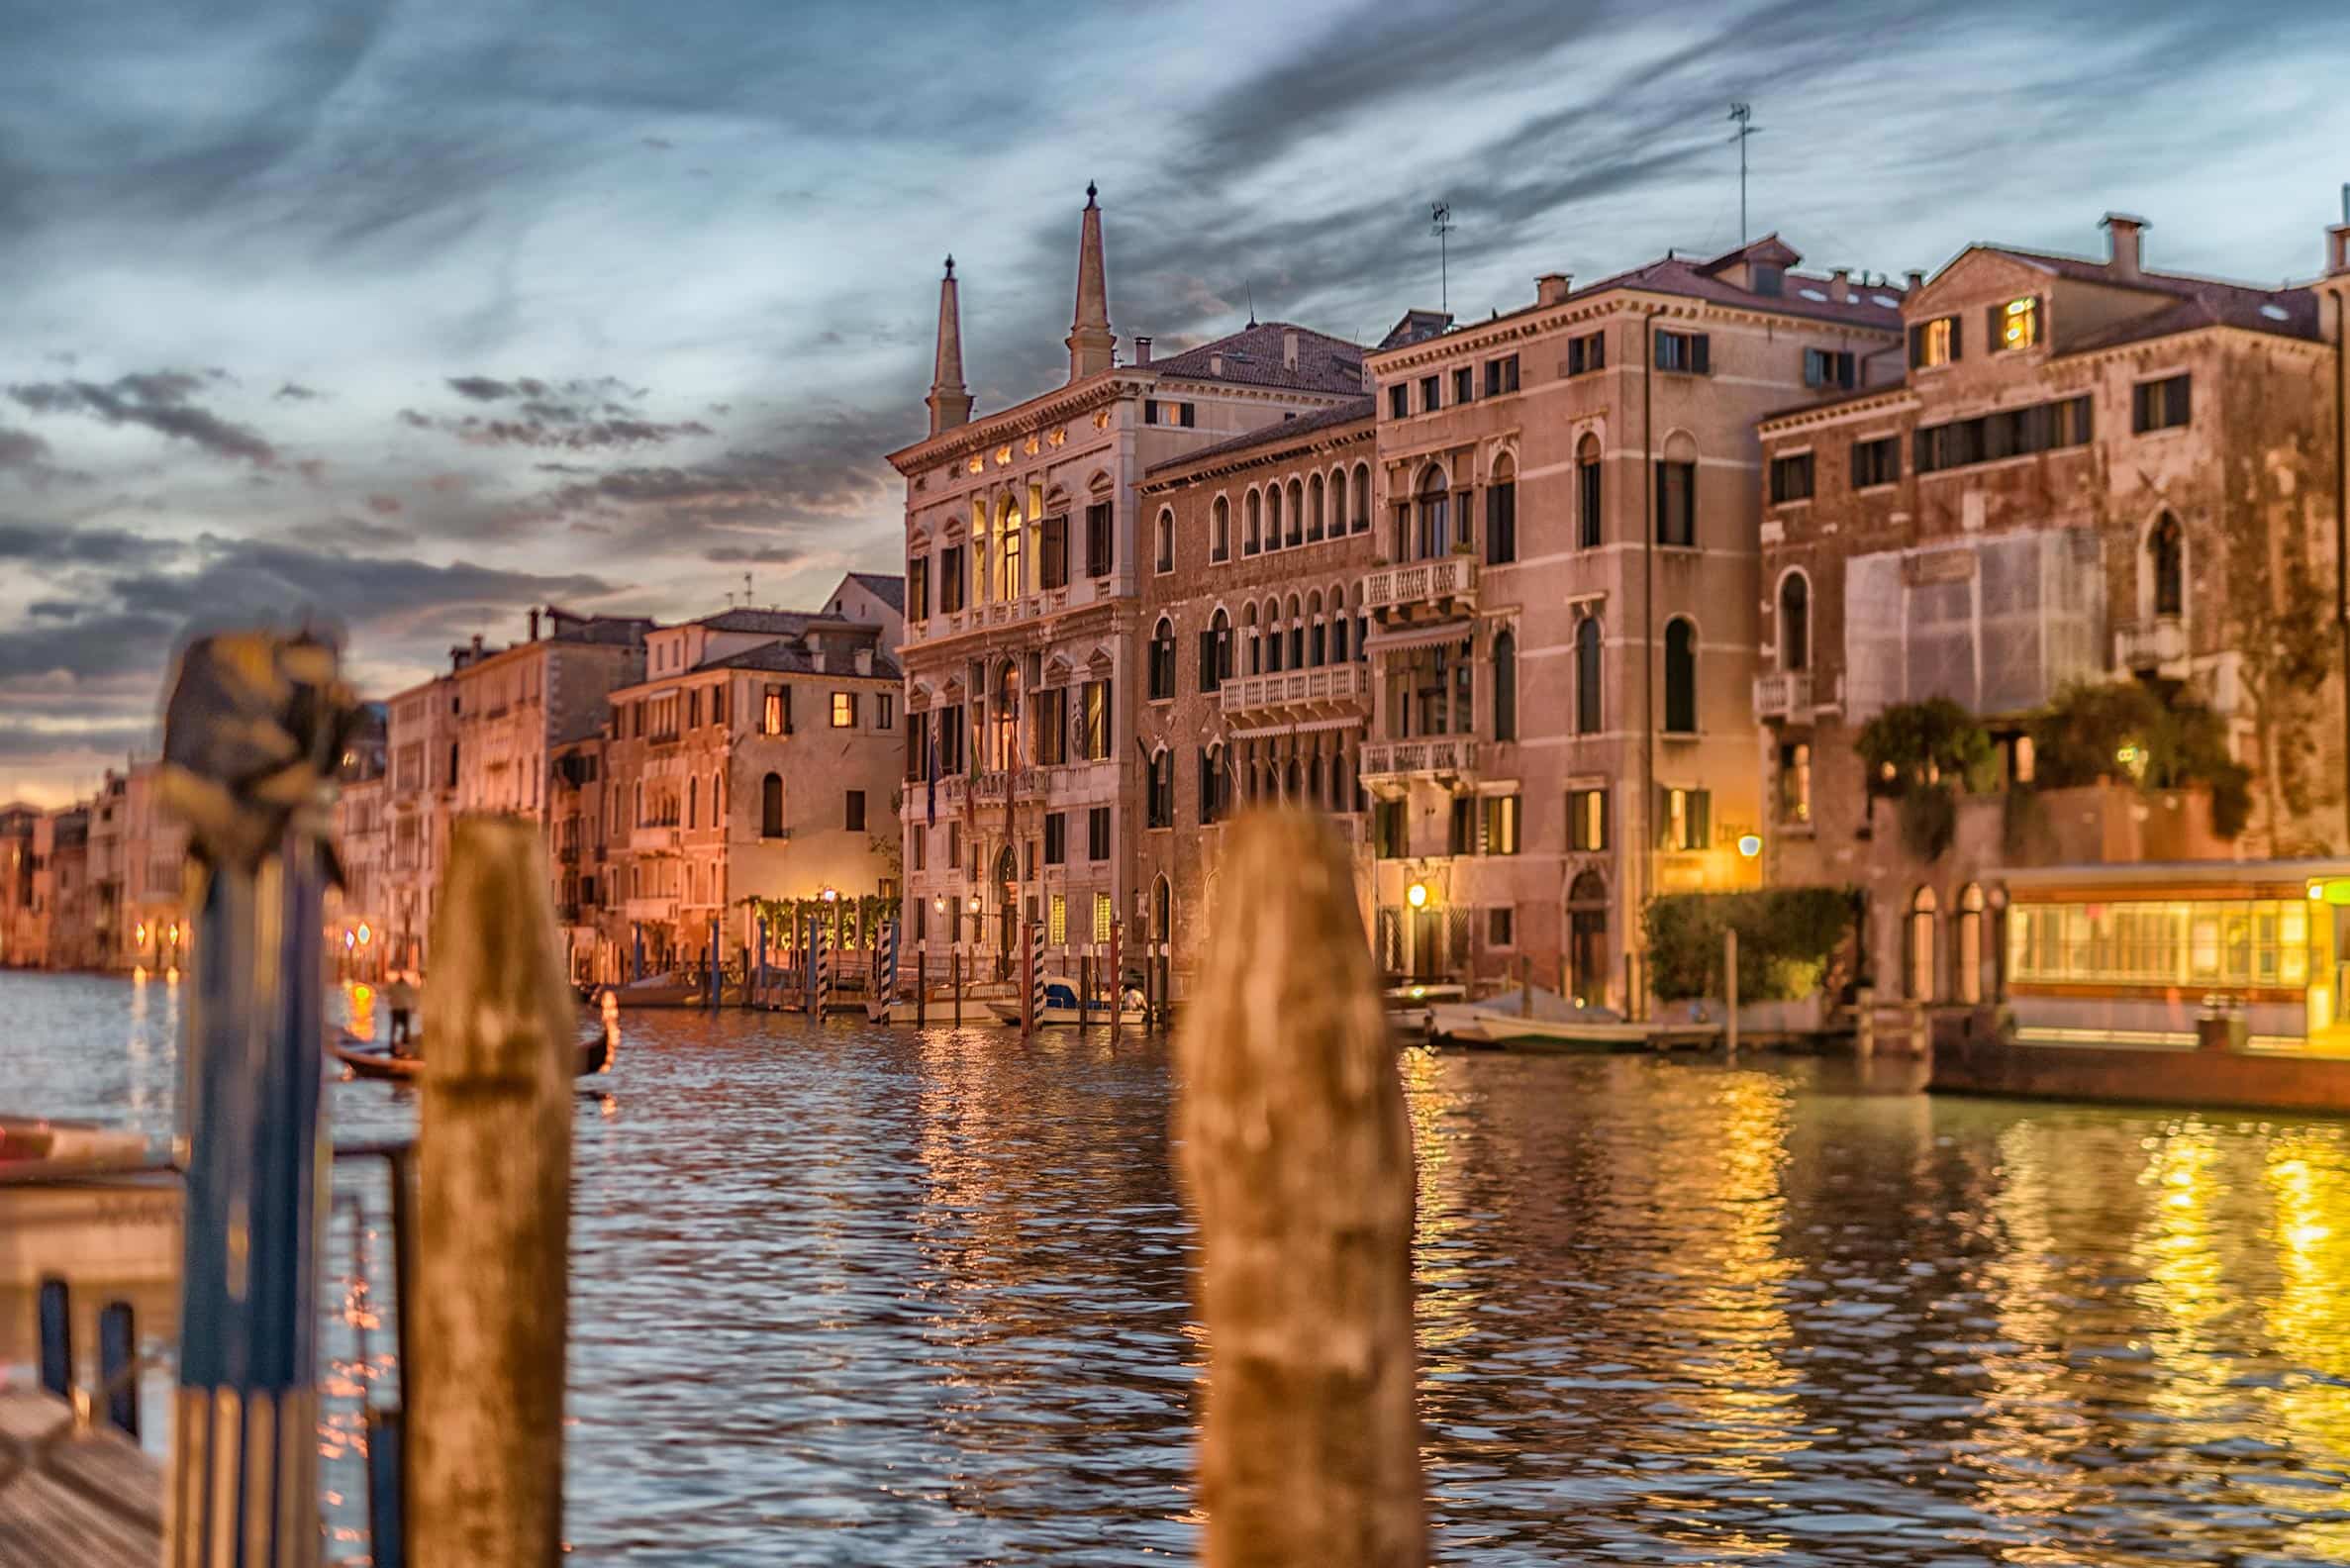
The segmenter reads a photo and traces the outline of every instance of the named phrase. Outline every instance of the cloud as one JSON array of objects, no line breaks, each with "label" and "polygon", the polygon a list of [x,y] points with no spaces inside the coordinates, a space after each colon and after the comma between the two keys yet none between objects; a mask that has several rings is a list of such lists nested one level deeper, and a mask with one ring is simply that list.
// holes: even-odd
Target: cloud
[{"label": "cloud", "polygon": [[8,395],[25,408],[41,414],[86,413],[111,426],[134,425],[191,442],[220,456],[245,459],[263,466],[276,462],[276,449],[255,431],[227,421],[190,402],[188,395],[203,384],[197,376],[180,371],[129,373],[108,384],[77,380],[11,385]]},{"label": "cloud", "polygon": [[777,545],[752,548],[733,547],[714,548],[705,552],[704,559],[713,563],[728,564],[788,564],[805,558],[806,552],[798,547]]},{"label": "cloud", "polygon": [[[148,609],[96,612],[67,624],[0,630],[0,681],[60,674],[85,679],[161,669],[180,625],[179,619]],[[12,691],[8,702],[13,708],[19,699]]]},{"label": "cloud", "polygon": [[579,450],[622,448],[663,443],[680,438],[712,436],[714,430],[696,420],[666,423],[638,417],[630,405],[647,394],[612,375],[551,382],[530,376],[508,380],[479,375],[446,378],[445,385],[471,403],[515,403],[511,415],[494,417],[477,414],[436,418],[413,409],[401,409],[396,417],[407,427],[440,431],[474,446],[517,446]]},{"label": "cloud", "polygon": [[371,494],[365,499],[368,509],[380,516],[392,516],[402,512],[403,504],[398,497],[385,494]]},{"label": "cloud", "polygon": [[310,401],[322,399],[326,394],[294,382],[288,381],[282,385],[273,396],[275,400],[292,401]]},{"label": "cloud", "polygon": [[113,566],[174,558],[184,547],[177,541],[107,528],[78,528],[0,521],[0,560],[82,565]]},{"label": "cloud", "polygon": [[18,762],[36,758],[46,759],[64,753],[86,756],[98,754],[119,756],[152,743],[156,727],[152,720],[126,719],[95,722],[35,724],[13,717],[0,718],[0,761]]}]

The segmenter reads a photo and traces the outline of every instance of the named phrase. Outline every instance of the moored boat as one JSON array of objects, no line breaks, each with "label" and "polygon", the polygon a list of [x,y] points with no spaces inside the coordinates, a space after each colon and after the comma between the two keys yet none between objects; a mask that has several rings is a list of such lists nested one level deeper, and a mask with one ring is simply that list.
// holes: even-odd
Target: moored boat
[{"label": "moored boat", "polygon": [[[1106,998],[1090,997],[1080,1003],[1075,985],[1064,978],[1047,978],[1044,985],[1044,1004],[1035,1021],[1039,1027],[1106,1027],[1112,1020],[1112,1009]],[[1122,1025],[1141,1026],[1145,1021],[1144,1000],[1140,992],[1127,987],[1121,992],[1116,1021]],[[1008,999],[991,999],[984,1004],[1000,1023],[1016,1026],[1022,1024],[1023,1002],[1018,996]]]},{"label": "moored boat", "polygon": [[[350,1077],[395,1082],[412,1082],[422,1075],[424,1064],[421,1054],[394,1055],[389,1047],[343,1032],[327,1042],[327,1052],[344,1067]],[[587,1077],[610,1071],[617,1046],[617,1032],[600,1027],[577,1042],[577,1063],[574,1076]],[[415,1042],[420,1053],[424,1042]]]}]

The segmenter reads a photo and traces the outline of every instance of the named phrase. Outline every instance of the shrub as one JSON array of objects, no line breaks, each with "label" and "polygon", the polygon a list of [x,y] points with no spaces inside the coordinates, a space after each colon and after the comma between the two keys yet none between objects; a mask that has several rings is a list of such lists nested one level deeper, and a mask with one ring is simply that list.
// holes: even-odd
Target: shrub
[{"label": "shrub", "polygon": [[2036,784],[2056,788],[2120,780],[2151,789],[2178,789],[2201,784],[2209,790],[2213,833],[2229,840],[2242,833],[2251,812],[2250,770],[2232,756],[2223,720],[2200,703],[2179,697],[2167,702],[2146,684],[2131,682],[2068,686],[2031,724]]},{"label": "shrub", "polygon": [[1971,792],[1985,792],[1997,786],[1998,755],[1989,734],[1964,708],[1949,699],[1937,698],[1923,702],[1894,705],[1865,724],[1855,743],[1866,768],[1874,792],[1902,797],[1917,786],[1941,780],[1956,780]]},{"label": "shrub", "polygon": [[1899,798],[1898,813],[1904,845],[1917,858],[1928,861],[1938,859],[1954,839],[1957,816],[1956,794],[1946,782],[1914,786]]},{"label": "shrub", "polygon": [[1722,995],[1723,932],[1737,931],[1739,995],[1742,1001],[1794,1000],[1814,994],[1855,929],[1855,900],[1848,888],[1786,888],[1715,894],[1674,894],[1650,899],[1643,912],[1653,991],[1666,1001]]}]

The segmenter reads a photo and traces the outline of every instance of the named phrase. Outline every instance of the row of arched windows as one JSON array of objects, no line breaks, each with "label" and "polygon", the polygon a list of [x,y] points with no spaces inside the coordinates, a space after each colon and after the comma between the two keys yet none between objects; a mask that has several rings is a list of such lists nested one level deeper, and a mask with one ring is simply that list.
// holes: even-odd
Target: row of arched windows
[{"label": "row of arched windows", "polygon": [[[1369,530],[1371,475],[1369,464],[1358,462],[1350,469],[1339,467],[1302,479],[1296,477],[1248,488],[1239,501],[1240,551],[1246,556]],[[1210,551],[1213,562],[1231,558],[1235,519],[1231,500],[1220,494],[1211,505]],[[1168,569],[1172,569],[1172,547],[1166,553]]]}]

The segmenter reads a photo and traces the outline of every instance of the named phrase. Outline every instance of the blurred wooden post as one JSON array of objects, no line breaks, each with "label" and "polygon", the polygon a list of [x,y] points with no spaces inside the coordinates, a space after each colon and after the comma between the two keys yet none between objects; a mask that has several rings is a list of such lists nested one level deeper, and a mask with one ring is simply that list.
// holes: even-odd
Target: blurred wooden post
[{"label": "blurred wooden post", "polygon": [[443,894],[432,936],[440,967],[427,1000],[428,1064],[422,1078],[420,1132],[421,1183],[416,1293],[400,1303],[415,1314],[413,1381],[404,1367],[414,1487],[407,1524],[412,1562],[501,1568],[546,1568],[561,1552],[563,1421],[574,1047],[578,1027],[561,971],[539,834],[520,817],[466,816],[453,823]]},{"label": "blurred wooden post", "polygon": [[1109,981],[1108,988],[1110,1036],[1114,1042],[1122,1036],[1123,980],[1121,943],[1123,921],[1115,918],[1111,924],[1109,937]]},{"label": "blurred wooden post", "polygon": [[1520,996],[1519,1016],[1523,1018],[1532,1016],[1531,956],[1520,954],[1518,965]]},{"label": "blurred wooden post", "polygon": [[1252,891],[1211,928],[1199,978],[1177,1036],[1177,1129],[1185,1191],[1198,1216],[1203,1260],[1199,1288],[1210,1355],[1198,1493],[1207,1520],[1202,1561],[1212,1568],[1419,1568],[1427,1549],[1416,1408],[1411,1264],[1415,1170],[1396,1054],[1342,843],[1319,817],[1286,810],[1243,815],[1226,830],[1221,881]]},{"label": "blurred wooden post", "polygon": [[952,1027],[958,1031],[962,1026],[962,980],[960,960],[961,948],[959,941],[954,945],[950,958],[950,988],[952,996]]},{"label": "blurred wooden post", "polygon": [[1738,1010],[1737,933],[1734,929],[1724,931],[1724,957],[1725,1034],[1726,1054],[1734,1058],[1738,1049]]},{"label": "blurred wooden post", "polygon": [[917,943],[917,969],[915,989],[916,1023],[918,1029],[927,1028],[928,961],[927,940]]}]

